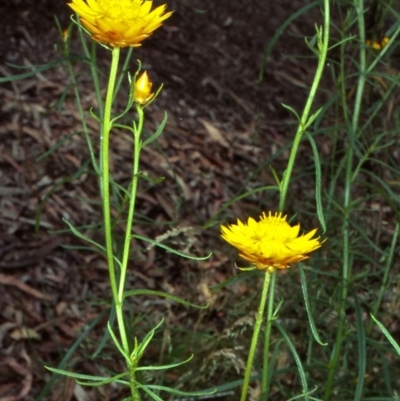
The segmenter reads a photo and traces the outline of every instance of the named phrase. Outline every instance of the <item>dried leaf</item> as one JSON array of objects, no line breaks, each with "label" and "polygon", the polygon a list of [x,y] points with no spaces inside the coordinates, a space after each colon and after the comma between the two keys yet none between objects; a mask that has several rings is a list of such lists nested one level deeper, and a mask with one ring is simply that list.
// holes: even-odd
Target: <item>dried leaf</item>
[{"label": "dried leaf", "polygon": [[220,130],[209,122],[201,118],[201,122],[213,141],[218,143],[223,146],[227,148],[229,148],[229,144],[228,143],[225,139]]},{"label": "dried leaf", "polygon": [[25,327],[21,327],[12,331],[9,335],[11,338],[17,341],[25,339],[38,340],[42,339],[39,333],[33,329]]}]

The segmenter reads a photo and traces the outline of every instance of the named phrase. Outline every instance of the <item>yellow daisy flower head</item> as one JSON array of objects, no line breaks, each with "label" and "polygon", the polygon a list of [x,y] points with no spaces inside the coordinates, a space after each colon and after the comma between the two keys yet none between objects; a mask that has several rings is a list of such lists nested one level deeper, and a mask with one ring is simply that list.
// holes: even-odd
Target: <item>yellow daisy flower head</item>
[{"label": "yellow daisy flower head", "polygon": [[272,273],[276,269],[286,269],[290,267],[290,264],[298,262],[308,258],[309,253],[319,248],[324,241],[320,241],[319,237],[313,238],[316,233],[317,229],[312,230],[306,234],[299,236],[300,224],[291,227],[286,220],[287,215],[282,217],[282,213],[276,213],[273,215],[269,211],[268,217],[264,212],[260,217],[258,222],[249,216],[247,223],[243,223],[238,219],[237,224],[225,226],[221,226],[222,234],[222,238],[240,251],[239,256],[250,262],[258,269],[263,270],[267,270]]},{"label": "yellow daisy flower head", "polygon": [[144,71],[137,79],[135,83],[134,94],[134,101],[137,103],[141,105],[145,105],[146,104],[154,97],[154,93],[151,92],[152,88],[152,83],[149,79],[148,75],[146,71]]},{"label": "yellow daisy flower head", "polygon": [[67,4],[79,15],[82,24],[91,34],[93,39],[101,43],[114,47],[136,47],[140,46],[142,41],[149,37],[158,27],[160,27],[164,20],[171,16],[172,12],[165,12],[166,4],[159,6],[152,10],[152,1],[140,0],[71,0],[72,2]]},{"label": "yellow daisy flower head", "polygon": [[390,40],[390,38],[386,36],[379,40],[372,41],[368,39],[366,41],[366,45],[378,51],[383,49],[384,48],[389,44]]}]

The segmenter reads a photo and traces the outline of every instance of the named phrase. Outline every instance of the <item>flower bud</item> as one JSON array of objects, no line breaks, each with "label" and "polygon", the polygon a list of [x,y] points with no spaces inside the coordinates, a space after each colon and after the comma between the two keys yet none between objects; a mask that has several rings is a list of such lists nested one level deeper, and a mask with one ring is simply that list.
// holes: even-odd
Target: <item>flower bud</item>
[{"label": "flower bud", "polygon": [[140,105],[144,105],[148,103],[153,97],[155,93],[151,93],[152,85],[152,81],[151,83],[149,79],[146,71],[144,71],[136,81],[135,83],[134,94],[134,101]]}]

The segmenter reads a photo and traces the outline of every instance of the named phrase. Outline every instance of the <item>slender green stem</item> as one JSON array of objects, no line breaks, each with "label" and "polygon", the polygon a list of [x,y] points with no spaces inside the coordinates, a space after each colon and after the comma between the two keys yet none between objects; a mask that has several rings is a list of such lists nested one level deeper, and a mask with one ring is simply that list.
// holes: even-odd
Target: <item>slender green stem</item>
[{"label": "slender green stem", "polygon": [[128,51],[127,52],[126,57],[123,63],[120,74],[116,81],[116,86],[115,90],[117,94],[123,82],[126,77],[127,71],[129,71],[129,68],[131,59],[133,52],[134,47],[129,47]]},{"label": "slender green stem", "polygon": [[[376,317],[379,309],[381,305],[388,281],[390,269],[392,266],[394,256],[396,252],[396,247],[399,235],[400,229],[400,224],[398,221],[395,226],[394,232],[392,238],[392,242],[389,250],[386,257],[386,261],[385,265],[383,278],[381,283],[381,287],[378,293],[377,298],[372,309],[372,315]],[[372,329],[374,323],[372,319],[368,323],[367,334],[369,335]]]},{"label": "slender green stem", "polygon": [[98,112],[101,121],[103,118],[103,103],[102,99],[99,79],[97,63],[96,64],[97,44],[95,41],[91,41],[91,51],[89,51],[86,41],[87,36],[81,26],[78,26],[78,29],[81,43],[85,54],[88,60],[90,60],[90,68],[96,96],[96,98],[98,105]]},{"label": "slender green stem", "polygon": [[90,65],[92,77],[93,82],[97,101],[98,103],[98,111],[100,119],[102,120],[103,116],[103,111],[104,113],[103,106],[101,92],[99,77],[97,64],[96,60],[97,58],[97,43],[94,41],[92,41],[92,47],[90,55],[91,55],[91,61]]},{"label": "slender green stem", "polygon": [[[345,336],[344,332],[346,315],[345,311],[348,291],[348,285],[351,272],[351,267],[352,261],[351,257],[350,236],[350,217],[352,198],[351,194],[352,184],[354,179],[353,174],[354,148],[354,142],[357,136],[357,131],[366,79],[366,61],[365,48],[360,45],[360,54],[359,75],[350,133],[346,159],[345,185],[344,192],[344,201],[343,208],[345,212],[342,229],[343,245],[342,278],[339,309],[339,319],[334,348],[331,357],[328,368],[328,376],[324,394],[324,401],[329,400],[333,390],[334,382],[343,342]],[[354,0],[354,6],[357,11],[359,38],[361,43],[365,43],[364,8],[363,0]]]},{"label": "slender green stem", "polygon": [[[63,50],[63,55],[68,58],[67,66],[70,77],[73,87],[76,102],[78,110],[82,124],[83,131],[88,148],[91,160],[92,165],[96,173],[98,172],[98,166],[94,151],[92,142],[90,138],[85,116],[82,105],[75,74],[73,70],[72,63],[69,58],[70,54],[69,45],[70,41],[68,40],[65,44]],[[80,26],[78,29],[81,30]],[[85,40],[81,38],[81,40]]]},{"label": "slender green stem", "polygon": [[135,374],[137,366],[137,364],[136,363],[132,363],[129,367],[130,383],[130,387],[132,399],[132,401],[140,401],[141,399],[140,392],[139,394],[139,389],[136,383],[135,378]]},{"label": "slender green stem", "polygon": [[[139,176],[139,163],[140,159],[141,143],[140,139],[144,123],[144,114],[142,105],[137,104],[136,108],[138,115],[138,123],[134,127],[134,136],[133,163],[132,180],[129,201],[129,208],[127,221],[125,235],[122,259],[120,280],[119,284],[118,297],[121,302],[121,307],[123,303],[123,296],[129,258],[132,233],[132,228],[134,216],[135,206]],[[130,386],[132,398],[133,401],[140,401],[140,394],[136,384],[135,376],[136,372],[136,366],[137,362],[133,363],[130,360],[131,366],[129,367],[130,377]]]},{"label": "slender green stem", "polygon": [[[317,36],[319,55],[317,68],[314,78],[295,136],[291,150],[286,170],[283,176],[280,186],[280,194],[279,211],[283,211],[285,207],[286,198],[300,143],[306,130],[307,124],[313,103],[316,95],[326,62],[329,44],[330,20],[330,0],[324,0],[324,22],[323,29],[318,31]],[[270,295],[271,298],[268,310],[268,317],[265,335],[264,350],[264,358],[262,384],[262,394],[261,396],[264,401],[268,399],[268,380],[270,337],[272,323],[273,299],[273,295]],[[275,293],[275,278],[271,286],[271,294]]]},{"label": "slender green stem", "polygon": [[[301,140],[306,128],[312,106],[322,75],[325,65],[328,50],[329,38],[330,17],[329,0],[324,0],[324,23],[323,30],[318,32],[318,41],[319,55],[318,64],[313,83],[310,90],[294,139],[287,167],[280,186],[280,195],[279,210],[284,211],[288,189],[298,150]],[[267,324],[265,333],[263,363],[262,386],[262,400],[266,401],[268,397],[269,355],[271,330],[272,326],[272,318],[275,287],[275,276],[271,284],[269,305],[268,309]]]},{"label": "slender green stem", "polygon": [[134,155],[133,165],[132,180],[130,192],[129,208],[124,243],[119,285],[118,298],[122,303],[128,263],[129,260],[130,246],[132,234],[132,229],[138,182],[139,174],[140,146],[140,139],[144,122],[144,115],[142,105],[137,105],[138,123],[134,130],[134,147],[133,151]]},{"label": "slender green stem", "polygon": [[127,340],[122,308],[122,302],[118,296],[118,291],[116,274],[114,262],[113,243],[110,197],[110,182],[109,159],[109,137],[112,126],[111,115],[116,76],[118,70],[118,66],[120,51],[118,47],[112,48],[112,58],[108,85],[105,105],[101,139],[101,185],[103,208],[103,212],[106,252],[110,281],[113,299],[115,306],[118,326],[122,343],[122,347],[126,355],[129,355],[129,346]]},{"label": "slender green stem", "polygon": [[259,306],[255,324],[250,348],[246,368],[240,401],[245,401],[247,395],[250,379],[253,362],[258,339],[259,334],[261,327],[262,322],[268,293],[269,286],[272,274],[267,270],[265,273],[263,289]]},{"label": "slender green stem", "polygon": [[[135,205],[139,176],[139,167],[141,144],[140,140],[144,122],[144,116],[143,107],[138,104],[136,108],[138,115],[138,123],[134,127],[134,141],[133,156],[132,179],[129,197],[129,207],[127,221],[125,230],[125,234],[121,267],[121,272],[119,281],[118,296],[118,307],[122,309],[123,304],[124,290],[129,259],[132,234],[132,229],[134,217]],[[130,359],[129,363],[130,383],[131,394],[133,401],[140,401],[140,394],[136,384],[135,378],[137,361],[133,363]],[[129,339],[124,339],[127,344]]]},{"label": "slender green stem", "polygon": [[311,109],[323,72],[325,65],[328,50],[330,17],[329,0],[324,0],[324,25],[321,36],[323,37],[317,39],[321,41],[319,47],[319,55],[318,64],[313,83],[308,96],[298,127],[293,143],[287,167],[281,183],[279,211],[284,210],[285,203],[288,189],[298,150],[302,137],[305,131]]},{"label": "slender green stem", "polygon": [[267,401],[268,397],[269,389],[269,354],[271,333],[273,318],[274,295],[274,291],[276,276],[276,274],[273,274],[270,286],[268,304],[266,325],[264,341],[263,364],[262,386],[261,397],[262,401]]}]

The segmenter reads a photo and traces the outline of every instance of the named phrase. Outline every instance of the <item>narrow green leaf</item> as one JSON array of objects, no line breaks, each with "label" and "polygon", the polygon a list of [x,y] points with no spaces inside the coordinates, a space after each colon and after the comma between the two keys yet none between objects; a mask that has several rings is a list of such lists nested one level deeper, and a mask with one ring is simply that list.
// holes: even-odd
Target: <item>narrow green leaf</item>
[{"label": "narrow green leaf", "polygon": [[39,162],[49,156],[62,146],[62,145],[68,141],[74,136],[80,133],[78,132],[74,132],[70,134],[64,136],[58,141],[48,150],[36,158],[36,162]]},{"label": "narrow green leaf", "polygon": [[93,245],[104,252],[105,252],[105,248],[101,245],[96,242],[90,238],[81,233],[70,223],[65,219],[63,217],[63,220],[68,226],[72,233],[77,237]]},{"label": "narrow green leaf", "polygon": [[63,178],[56,182],[46,193],[43,197],[36,211],[35,218],[35,230],[37,233],[39,229],[42,212],[43,207],[48,198],[59,188],[63,186],[66,182],[69,182],[77,178],[86,171],[86,169],[90,161],[91,160],[88,160],[82,165],[80,169],[73,174],[69,176]]},{"label": "narrow green leaf", "polygon": [[323,109],[323,107],[321,107],[314,113],[310,116],[306,123],[304,127],[304,130],[306,130],[315,120],[319,115]]},{"label": "narrow green leaf", "polygon": [[141,144],[140,148],[142,149],[149,144],[158,138],[162,133],[164,129],[165,125],[167,121],[168,116],[166,112],[164,112],[164,117],[162,121],[158,127],[155,133],[153,134]]},{"label": "narrow green leaf", "polygon": [[399,356],[400,356],[400,347],[392,336],[388,331],[383,325],[384,324],[380,323],[371,313],[371,317],[379,327],[388,340],[392,345],[395,349]]},{"label": "narrow green leaf", "polygon": [[[279,186],[265,186],[263,187],[259,187],[246,192],[240,195],[233,197],[230,201],[226,202],[220,207],[218,211],[210,220],[205,223],[204,227],[205,229],[211,227],[214,223],[218,215],[222,214],[220,213],[227,209],[232,205],[236,203],[240,200],[248,197],[260,192],[268,191],[273,190],[277,192],[279,192]],[[277,176],[275,177],[277,181],[278,182],[280,181],[279,180]]]},{"label": "narrow green leaf", "polygon": [[122,124],[113,124],[112,127],[114,128],[118,128],[129,131],[133,134],[134,134],[134,129],[133,131],[132,127]]},{"label": "narrow green leaf", "polygon": [[357,294],[353,293],[354,298],[355,302],[356,322],[356,330],[358,342],[358,376],[356,390],[354,396],[354,401],[361,400],[363,395],[364,389],[364,385],[366,370],[366,342],[365,329],[361,309],[358,300]]},{"label": "narrow green leaf", "polygon": [[[108,312],[109,314],[109,309],[104,309],[96,318],[92,320],[75,342],[72,345],[66,354],[58,365],[58,369],[61,370],[66,366],[68,362],[72,357],[77,349],[80,345],[87,337],[91,331],[104,317]],[[49,393],[51,389],[54,384],[56,378],[56,374],[53,374],[52,376],[36,399],[36,401],[42,401]]]},{"label": "narrow green leaf", "polygon": [[156,366],[152,366],[138,367],[134,370],[137,371],[154,371],[171,369],[182,365],[187,363],[192,360],[194,356],[192,354],[189,358],[183,361],[177,363],[166,365]]},{"label": "narrow green leaf", "polygon": [[[67,61],[85,60],[81,57],[73,56],[69,56],[67,57],[63,57],[52,62],[47,64],[36,66],[32,66],[33,70],[25,73],[4,77],[0,77],[0,83],[11,82],[28,78],[34,76],[39,73],[47,70],[57,66]],[[25,66],[19,66],[11,64],[8,64],[8,66],[18,69],[25,69],[30,68]]]},{"label": "narrow green leaf", "polygon": [[129,363],[129,357],[124,351],[113,331],[109,321],[107,323],[107,328],[110,335],[113,341],[119,352],[123,355],[127,362],[128,361]]},{"label": "narrow green leaf", "polygon": [[146,242],[159,247],[177,255],[183,257],[187,259],[199,261],[206,260],[213,254],[211,252],[208,256],[201,257],[197,257],[183,253],[167,246],[161,243],[145,237],[138,235],[135,234],[131,236],[134,238],[139,239]]},{"label": "narrow green leaf", "polygon": [[[108,331],[104,331],[104,333],[100,341],[98,341],[98,344],[95,351],[92,353],[91,357],[92,359],[96,359],[102,352],[108,341],[109,337],[110,336]],[[112,304],[110,314],[108,321],[108,325],[109,323],[112,328],[112,326],[116,318],[115,305],[113,302]]]},{"label": "narrow green leaf", "polygon": [[201,309],[207,309],[209,305],[208,304],[204,305],[196,305],[176,296],[161,291],[142,289],[134,289],[136,290],[131,290],[124,293],[124,299],[129,296],[143,295],[158,296],[166,298],[178,303],[188,306]]},{"label": "narrow green leaf", "polygon": [[327,346],[327,343],[322,342],[320,338],[314,322],[309,301],[307,285],[307,283],[302,263],[298,263],[298,268],[301,280],[302,291],[306,309],[307,314],[311,331],[317,343],[323,346]]},{"label": "narrow green leaf", "polygon": [[307,394],[300,394],[293,397],[287,400],[287,401],[291,401],[296,400],[301,398],[305,398],[305,395],[311,400],[314,401],[324,401],[318,398],[310,397],[310,395],[316,391],[317,391],[318,387],[317,386],[312,390],[310,390]]},{"label": "narrow green leaf", "polygon": [[144,391],[154,400],[157,401],[163,401],[158,395],[153,392],[146,386],[141,385],[140,383],[136,383],[137,387],[141,388]]},{"label": "narrow green leaf", "polygon": [[285,30],[292,22],[305,13],[314,8],[319,6],[322,2],[322,0],[317,0],[303,7],[293,14],[287,19],[284,22],[276,31],[274,35],[268,44],[264,53],[263,59],[261,64],[259,77],[258,82],[262,81],[264,68],[265,65],[276,43]]},{"label": "narrow green leaf", "polygon": [[71,372],[61,369],[54,368],[46,366],[45,367],[45,368],[54,373],[80,380],[88,380],[90,384],[90,382],[94,382],[94,384],[99,383],[100,383],[100,385],[111,383],[116,381],[125,376],[129,376],[128,372],[124,372],[119,374],[112,377],[108,377],[89,375],[82,374]]},{"label": "narrow green leaf", "polygon": [[[96,382],[90,381],[84,381],[77,379],[76,382],[81,385],[83,386],[92,387],[98,387],[112,383],[116,383],[124,385],[129,387],[130,386],[130,382],[126,380],[122,380],[115,376],[109,380],[104,380],[103,382],[95,381]],[[128,373],[124,374],[127,375],[127,374]]]},{"label": "narrow green leaf", "polygon": [[276,321],[275,324],[277,328],[278,328],[285,340],[288,345],[289,348],[296,363],[302,385],[304,398],[307,400],[309,398],[307,394],[309,393],[307,381],[305,372],[298,354],[293,344],[285,331],[278,321]]},{"label": "narrow green leaf", "polygon": [[102,123],[100,117],[98,117],[96,113],[93,110],[93,108],[90,108],[89,113],[93,119],[94,119],[99,123],[101,124]]},{"label": "narrow green leaf", "polygon": [[294,108],[290,106],[283,103],[281,105],[292,113],[296,118],[299,123],[300,121],[300,117],[299,115]]},{"label": "narrow green leaf", "polygon": [[216,388],[212,391],[207,391],[187,392],[180,391],[169,387],[158,385],[153,385],[149,384],[147,385],[141,385],[142,388],[145,387],[148,389],[152,389],[162,391],[168,392],[168,393],[181,396],[198,396],[211,395],[216,393]]},{"label": "narrow green leaf", "polygon": [[156,330],[161,326],[164,320],[163,318],[161,321],[146,334],[142,341],[138,346],[138,342],[136,338],[135,339],[135,345],[134,349],[131,354],[129,359],[131,362],[134,358],[136,361],[136,365],[142,356],[149,343],[150,343],[154,335]]},{"label": "narrow green leaf", "polygon": [[326,224],[322,204],[322,199],[321,195],[322,189],[322,181],[321,164],[320,160],[317,146],[312,136],[306,131],[306,135],[311,145],[313,153],[314,158],[315,172],[316,176],[315,187],[315,194],[316,200],[317,214],[320,224],[322,228],[322,232],[325,233],[326,231]]}]

